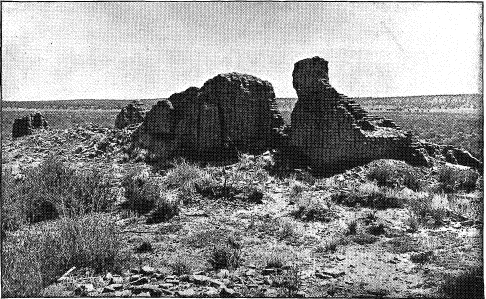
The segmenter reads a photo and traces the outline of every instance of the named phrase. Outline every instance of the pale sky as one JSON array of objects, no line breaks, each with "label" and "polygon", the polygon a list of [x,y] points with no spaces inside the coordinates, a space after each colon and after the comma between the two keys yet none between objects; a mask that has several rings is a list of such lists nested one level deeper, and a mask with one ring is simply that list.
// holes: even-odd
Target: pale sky
[{"label": "pale sky", "polygon": [[4,100],[113,99],[163,98],[192,86],[201,87],[205,81],[220,73],[231,72],[247,73],[272,82],[277,97],[297,97],[292,85],[292,72],[294,63],[303,58],[319,56],[329,61],[330,83],[340,92],[349,96],[392,96],[475,93],[481,92],[481,26],[482,8],[480,3],[299,3],[268,2],[158,3],[151,2],[139,3],[2,3],[2,94]]}]

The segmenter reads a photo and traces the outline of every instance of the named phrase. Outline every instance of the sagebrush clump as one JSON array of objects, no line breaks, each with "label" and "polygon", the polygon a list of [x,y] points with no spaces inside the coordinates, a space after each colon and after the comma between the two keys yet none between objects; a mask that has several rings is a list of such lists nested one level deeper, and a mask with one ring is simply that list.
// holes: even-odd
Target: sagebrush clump
[{"label": "sagebrush clump", "polygon": [[23,170],[24,174],[21,178],[16,179],[6,171],[2,171],[2,198],[7,205],[3,205],[3,215],[8,215],[4,220],[2,216],[2,230],[9,230],[18,229],[23,223],[36,223],[41,221],[55,219],[61,216],[70,217],[75,217],[92,213],[111,211],[116,198],[108,177],[96,169],[77,170],[67,165],[60,159],[54,156],[49,156],[37,167],[28,168]]},{"label": "sagebrush clump", "polygon": [[3,240],[2,249],[2,295],[8,297],[36,297],[43,288],[51,283],[72,266],[80,267],[88,267],[99,273],[106,271],[119,271],[120,265],[124,258],[121,252],[121,245],[115,224],[109,217],[101,214],[93,214],[88,216],[60,219],[53,222],[43,223],[22,231]]}]

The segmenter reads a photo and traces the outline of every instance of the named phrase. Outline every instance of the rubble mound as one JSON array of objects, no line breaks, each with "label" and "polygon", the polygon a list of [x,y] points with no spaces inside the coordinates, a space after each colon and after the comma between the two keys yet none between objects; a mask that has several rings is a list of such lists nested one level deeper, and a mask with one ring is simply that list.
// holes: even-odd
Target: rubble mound
[{"label": "rubble mound", "polygon": [[403,131],[389,120],[382,119],[370,115],[354,101],[339,93],[329,84],[328,69],[328,62],[320,57],[314,57],[299,61],[295,64],[293,74],[293,84],[299,98],[291,115],[291,146],[297,154],[298,159],[316,172],[334,173],[357,165],[361,165],[376,159],[381,159],[385,158],[403,160],[415,165],[427,165],[427,160],[423,151],[419,150],[419,145],[410,133]]},{"label": "rubble mound", "polygon": [[48,127],[47,122],[40,112],[35,113],[27,115],[21,118],[15,119],[13,124],[12,131],[12,137],[17,138],[28,135],[31,135],[35,129],[47,129]]},{"label": "rubble mound", "polygon": [[272,146],[281,134],[284,122],[278,110],[272,85],[268,82],[247,74],[233,73],[219,75],[207,81],[201,88],[191,87],[183,92],[174,94],[166,100],[160,101],[148,112],[145,120],[134,135],[134,143],[142,147],[147,148],[151,157],[159,160],[181,155],[197,155],[199,159],[206,160],[218,159],[241,152],[262,152]]},{"label": "rubble mound", "polygon": [[145,111],[143,107],[143,104],[137,101],[133,101],[125,107],[124,106],[117,116],[115,120],[115,128],[122,129],[130,125],[139,124],[143,122],[145,117]]}]

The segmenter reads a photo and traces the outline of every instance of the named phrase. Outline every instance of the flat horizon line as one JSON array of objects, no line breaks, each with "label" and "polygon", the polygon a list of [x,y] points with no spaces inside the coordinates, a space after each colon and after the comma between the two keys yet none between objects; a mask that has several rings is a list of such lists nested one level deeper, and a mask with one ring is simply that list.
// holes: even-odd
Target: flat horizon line
[{"label": "flat horizon line", "polygon": [[[1,102],[39,102],[48,101],[52,102],[57,101],[81,101],[85,100],[108,101],[132,101],[153,100],[157,100],[168,99],[168,97],[160,97],[155,98],[133,98],[129,99],[125,98],[117,98],[119,99],[114,98],[110,99],[106,98],[102,99],[102,98],[69,99],[49,100],[6,100],[2,99]],[[372,99],[395,98],[401,98],[422,97],[426,97],[449,96],[453,96],[474,95],[478,95],[482,96],[482,93],[462,93],[458,94],[441,94],[419,95],[395,96],[380,96],[376,97],[372,96],[357,96],[355,97],[351,96],[347,96],[348,98],[355,99]],[[288,97],[282,96],[284,97],[276,97],[276,99],[296,99],[299,97]]]}]

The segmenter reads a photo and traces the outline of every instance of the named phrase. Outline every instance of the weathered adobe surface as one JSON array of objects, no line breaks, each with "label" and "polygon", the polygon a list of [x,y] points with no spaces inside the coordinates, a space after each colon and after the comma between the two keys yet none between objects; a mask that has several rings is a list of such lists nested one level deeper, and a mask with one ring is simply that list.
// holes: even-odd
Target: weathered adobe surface
[{"label": "weathered adobe surface", "polygon": [[32,134],[35,129],[47,129],[48,127],[47,122],[40,112],[35,113],[27,115],[21,118],[15,119],[13,124],[12,131],[12,138],[16,138]]},{"label": "weathered adobe surface", "polygon": [[219,75],[209,80],[200,88],[192,87],[183,92],[174,94],[166,100],[160,101],[147,113],[145,120],[134,135],[135,144],[147,148],[151,157],[157,159],[167,159],[177,155],[188,156],[196,156],[200,159],[207,160],[219,159],[240,152],[261,152],[279,142],[284,122],[277,108],[273,87],[269,82],[250,75],[235,73],[228,73]]},{"label": "weathered adobe surface", "polygon": [[122,129],[128,126],[143,123],[145,116],[145,111],[142,103],[135,101],[131,101],[133,102],[122,108],[122,109],[115,119],[115,128]]},{"label": "weathered adobe surface", "polygon": [[316,172],[336,172],[357,165],[364,164],[372,160],[386,158],[403,160],[415,165],[427,165],[427,159],[425,151],[421,150],[411,134],[400,129],[392,121],[371,116],[355,102],[340,94],[329,84],[328,69],[328,62],[320,57],[314,57],[299,61],[295,64],[293,74],[293,84],[299,98],[291,115],[291,150],[300,152],[302,164],[307,164]]}]

